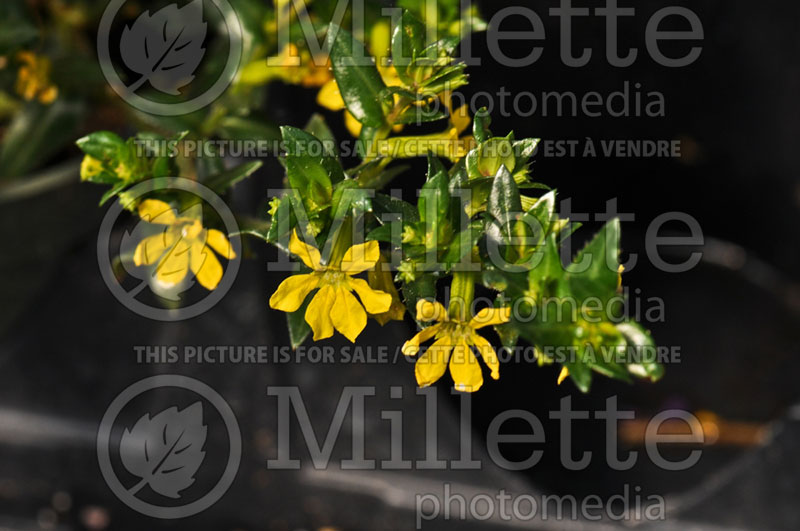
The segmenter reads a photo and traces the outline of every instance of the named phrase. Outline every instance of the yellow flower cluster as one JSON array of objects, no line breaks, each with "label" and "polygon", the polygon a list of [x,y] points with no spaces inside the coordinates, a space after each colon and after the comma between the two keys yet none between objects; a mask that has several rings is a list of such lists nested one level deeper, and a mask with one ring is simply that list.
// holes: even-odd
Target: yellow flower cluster
[{"label": "yellow flower cluster", "polygon": [[[388,293],[372,289],[366,281],[352,276],[374,268],[380,259],[380,250],[377,240],[350,247],[339,260],[326,266],[322,264],[319,250],[301,241],[294,231],[290,240],[289,251],[301,259],[312,273],[293,275],[284,280],[270,299],[269,304],[271,308],[286,312],[295,312],[302,306],[307,296],[318,288],[305,313],[305,319],[312,329],[314,341],[331,337],[336,329],[353,343],[367,325],[367,314],[381,314],[389,311],[392,304],[392,296]],[[352,295],[353,291],[359,296],[361,303]]]},{"label": "yellow flower cluster", "polygon": [[159,200],[149,199],[141,202],[138,208],[139,217],[145,222],[165,226],[163,230],[157,234],[143,239],[135,249],[134,262],[136,266],[157,264],[155,271],[155,279],[165,288],[173,287],[181,283],[191,271],[202,286],[209,290],[215,290],[223,276],[223,269],[213,250],[228,260],[233,260],[236,256],[227,237],[220,231],[213,229],[205,229],[199,219],[192,217],[179,217],[168,204]]},{"label": "yellow flower cluster", "polygon": [[22,51],[17,54],[17,59],[21,64],[18,73],[16,85],[16,90],[19,95],[27,101],[37,100],[43,104],[51,104],[58,96],[58,88],[50,82],[50,76],[51,64],[48,58],[40,56],[28,51]]}]

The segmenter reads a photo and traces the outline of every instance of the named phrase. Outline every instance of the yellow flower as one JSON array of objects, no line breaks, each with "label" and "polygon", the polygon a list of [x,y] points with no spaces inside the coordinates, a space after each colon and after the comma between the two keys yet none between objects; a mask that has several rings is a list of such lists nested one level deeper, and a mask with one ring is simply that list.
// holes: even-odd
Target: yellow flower
[{"label": "yellow flower", "polygon": [[[352,276],[373,268],[380,258],[380,250],[377,240],[349,247],[339,262],[326,266],[322,264],[319,250],[302,242],[294,231],[290,240],[289,251],[300,258],[313,271],[308,274],[293,275],[284,280],[270,299],[269,304],[271,308],[286,312],[296,312],[310,293],[319,288],[305,311],[305,319],[313,331],[315,341],[331,337],[335,329],[353,342],[366,326],[367,318],[365,310],[371,314],[380,314],[388,311],[392,303],[392,296],[382,291],[373,290],[365,280]],[[353,296],[352,291],[356,291],[361,303]]]},{"label": "yellow flower", "polygon": [[90,156],[86,155],[82,161],[80,171],[80,177],[82,181],[90,180],[104,171],[103,165],[101,161]]},{"label": "yellow flower", "polygon": [[423,387],[431,385],[443,376],[448,366],[457,391],[476,392],[483,384],[483,375],[477,360],[470,347],[475,347],[491,371],[491,377],[495,380],[499,378],[499,361],[491,344],[476,332],[480,328],[491,325],[496,325],[508,322],[510,318],[510,308],[484,308],[467,322],[456,320],[449,317],[444,307],[440,303],[419,300],[416,307],[418,321],[438,321],[424,329],[403,345],[402,350],[405,355],[412,356],[419,352],[420,344],[435,337],[435,341],[415,363],[415,373],[418,384]]},{"label": "yellow flower", "polygon": [[58,97],[58,89],[50,82],[50,76],[51,62],[45,57],[41,57],[27,51],[22,51],[17,54],[17,59],[21,64],[18,73],[16,88],[17,93],[27,101],[31,101],[36,99],[43,104],[50,104]]},{"label": "yellow flower", "polygon": [[213,250],[228,260],[232,260],[236,256],[226,236],[218,230],[204,228],[199,219],[192,217],[179,217],[168,204],[159,200],[149,199],[141,202],[138,208],[139,217],[148,223],[167,226],[160,233],[143,239],[135,249],[134,262],[136,266],[158,264],[155,271],[156,280],[165,287],[174,287],[184,280],[190,270],[194,273],[199,283],[208,290],[214,290],[222,279],[223,269]]}]

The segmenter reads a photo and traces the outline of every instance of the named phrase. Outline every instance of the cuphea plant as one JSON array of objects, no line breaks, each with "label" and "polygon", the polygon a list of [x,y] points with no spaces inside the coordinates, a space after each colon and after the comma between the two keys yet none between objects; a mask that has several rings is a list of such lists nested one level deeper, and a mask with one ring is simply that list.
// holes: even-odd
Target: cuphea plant
[{"label": "cuphea plant", "polygon": [[[242,234],[260,238],[299,259],[299,269],[283,281],[268,302],[273,309],[285,312],[293,347],[340,333],[354,343],[371,318],[381,324],[410,315],[421,329],[402,346],[403,354],[417,357],[415,375],[420,386],[431,385],[449,371],[458,391],[477,391],[484,381],[476,352],[496,380],[500,375],[502,358],[484,335],[493,329],[504,349],[513,349],[521,339],[535,347],[539,364],[558,362],[563,366],[558,382],[569,376],[582,391],[589,389],[593,371],[616,379],[660,378],[663,367],[647,356],[634,359],[618,354],[653,345],[648,332],[621,315],[620,225],[613,219],[565,267],[561,259],[562,243],[578,226],[555,213],[556,191],[532,180],[530,164],[539,140],[492,133],[489,115],[482,109],[472,119],[466,106],[454,107],[453,93],[468,82],[464,65],[453,59],[460,39],[448,33],[461,16],[444,1],[435,26],[447,29],[442,40],[426,42],[427,27],[415,2],[402,2],[406,10],[393,29],[384,21],[372,24],[368,47],[336,24],[326,25],[329,58],[321,59],[294,41],[279,48],[271,33],[280,33],[278,12],[290,4],[279,1],[261,25],[269,30],[247,54],[248,60],[231,92],[197,127],[167,134],[146,133],[128,141],[108,132],[93,133],[77,143],[86,152],[81,178],[111,186],[104,200],[114,196],[149,222],[168,226],[169,238],[143,241],[133,257],[137,265],[149,265],[159,271],[179,271],[176,278],[155,274],[161,284],[177,283],[191,270],[206,289],[214,289],[223,273],[215,254],[235,260],[225,235],[200,223],[181,194],[157,192],[139,199],[125,197],[132,183],[170,175],[189,177],[220,193],[258,169],[258,161],[225,170],[216,159],[202,161],[171,154],[165,146],[181,146],[188,138],[227,137],[222,124],[250,119],[236,114],[229,102],[275,79],[319,89],[318,102],[328,109],[344,111],[348,130],[355,136],[356,165],[345,167],[330,129],[318,114],[304,128],[280,127],[281,161],[285,169],[285,193],[271,199],[264,219],[243,221]],[[427,157],[427,176],[414,203],[384,192],[392,182],[409,171],[398,159]],[[137,151],[146,139],[163,147],[143,154]],[[194,251],[177,264],[173,251],[177,246]],[[302,20],[286,22],[296,32]],[[195,261],[202,252],[215,260]],[[265,59],[271,47],[276,56]]]}]

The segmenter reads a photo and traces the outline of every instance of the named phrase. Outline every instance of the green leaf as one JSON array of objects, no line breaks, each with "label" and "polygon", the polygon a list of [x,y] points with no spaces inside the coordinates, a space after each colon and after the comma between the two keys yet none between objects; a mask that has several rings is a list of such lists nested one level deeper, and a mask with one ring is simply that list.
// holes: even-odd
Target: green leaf
[{"label": "green leaf", "polygon": [[337,159],[327,154],[321,141],[315,137],[301,130],[291,127],[285,126],[281,128],[287,151],[286,162],[287,175],[290,186],[298,192],[309,214],[321,211],[330,206],[333,190],[333,181],[340,182],[344,177],[344,173]]},{"label": "green leaf", "polygon": [[369,232],[366,237],[366,241],[374,240],[389,243],[396,244],[401,243],[393,241],[392,236],[392,231],[393,223],[387,223],[387,224],[379,226]]},{"label": "green leaf", "polygon": [[451,199],[448,188],[448,175],[442,163],[434,156],[429,153],[428,179],[421,188],[418,200],[418,210],[421,222],[424,224],[426,235],[425,241],[426,245],[441,244],[440,231],[449,215]]},{"label": "green leaf", "polygon": [[554,211],[555,207],[555,191],[551,191],[540,198],[534,205],[523,217],[526,229],[532,231],[531,235],[534,237],[533,247],[537,245],[543,241],[545,237],[549,232],[555,217]]},{"label": "green leaf", "polygon": [[502,244],[508,242],[511,236],[516,217],[522,210],[519,190],[509,171],[505,166],[501,166],[493,180],[492,187],[488,197],[487,212],[494,218],[487,230],[487,236]]},{"label": "green leaf", "polygon": [[459,263],[470,253],[477,243],[483,233],[483,223],[475,221],[471,226],[457,234],[448,246],[446,251],[442,259],[445,264],[452,266]]},{"label": "green leaf", "polygon": [[590,297],[598,297],[604,304],[616,294],[618,279],[620,228],[619,218],[615,218],[607,222],[604,227],[578,254],[573,262],[567,269],[567,280],[571,291],[578,301],[583,301]]},{"label": "green leaf", "polygon": [[287,152],[287,158],[303,159],[303,164],[321,166],[327,175],[330,182],[335,184],[343,180],[345,176],[344,171],[335,153],[335,142],[324,142],[312,134],[294,127],[282,126],[281,131]]},{"label": "green leaf", "polygon": [[408,67],[412,62],[415,57],[420,55],[425,48],[426,36],[426,29],[424,23],[407,10],[404,10],[401,17],[400,22],[394,29],[392,36],[391,48],[392,54],[392,61],[401,79],[410,85],[413,81],[407,74]]},{"label": "green leaf", "polygon": [[[107,161],[116,159],[122,149],[126,149],[126,144],[124,140],[115,133],[106,131],[98,131],[84,137],[76,141],[76,145],[85,153],[96,159],[103,161]],[[141,139],[147,140],[145,137]]]},{"label": "green leaf", "polygon": [[[564,270],[561,261],[555,234],[550,234],[546,239],[545,244],[535,251],[542,254],[541,260],[528,272],[528,279],[529,285],[534,293],[542,293],[547,283],[551,281],[560,281],[564,274]],[[546,295],[553,295],[556,293],[543,293]]]},{"label": "green leaf", "polygon": [[228,189],[251,175],[263,165],[262,161],[253,161],[241,165],[208,178],[203,184],[212,190],[218,193],[222,193]]},{"label": "green leaf", "polygon": [[[590,365],[581,361],[575,361],[573,362],[565,362],[564,365],[569,369],[569,376],[581,392],[586,393],[590,390],[592,377]],[[583,353],[583,349],[581,349],[579,353]]]},{"label": "green leaf", "polygon": [[[331,203],[331,212],[332,216],[350,215],[356,218],[361,215],[372,210],[372,204],[367,191],[359,187],[357,182],[353,180],[345,180],[336,185]],[[346,200],[349,204],[341,205]]]},{"label": "green leaf", "polygon": [[338,148],[336,144],[336,140],[334,135],[328,126],[323,116],[317,113],[314,113],[305,126],[304,130],[318,139],[322,142],[326,150],[330,155],[335,157],[338,156]]},{"label": "green leaf", "polygon": [[98,206],[102,206],[109,200],[117,195],[131,184],[124,181],[119,181],[111,188],[104,193],[99,202]]},{"label": "green leaf", "polygon": [[380,220],[383,214],[399,214],[401,222],[412,223],[420,220],[419,213],[415,206],[401,199],[392,197],[388,195],[377,193],[372,200],[375,214]]},{"label": "green leaf", "polygon": [[348,111],[362,124],[369,127],[379,127],[385,124],[385,118],[380,94],[386,88],[375,64],[365,64],[365,58],[368,58],[364,45],[358,41],[349,33],[332,22],[328,30],[328,40],[331,62],[335,78]]},{"label": "green leaf", "polygon": [[[281,242],[288,242],[292,230],[297,223],[296,216],[292,208],[292,199],[288,194],[281,199],[277,209],[271,219],[271,223],[267,233],[267,241],[277,245]],[[295,192],[291,191],[287,192],[291,194]]]},{"label": "green leaf", "polygon": [[301,307],[296,312],[287,313],[287,322],[292,348],[296,350],[307,338],[312,331],[305,319],[305,312],[313,297],[308,296]]},{"label": "green leaf", "polygon": [[478,143],[482,143],[492,137],[492,133],[489,129],[491,122],[490,116],[486,107],[481,107],[475,115],[473,123],[473,135]]},{"label": "green leaf", "polygon": [[643,356],[639,363],[629,363],[626,368],[630,373],[638,377],[647,378],[654,382],[660,379],[664,373],[664,367],[657,360],[655,348],[655,344],[650,333],[642,327],[639,323],[633,322],[626,322],[615,325],[617,329],[623,336],[628,346],[637,348]]}]

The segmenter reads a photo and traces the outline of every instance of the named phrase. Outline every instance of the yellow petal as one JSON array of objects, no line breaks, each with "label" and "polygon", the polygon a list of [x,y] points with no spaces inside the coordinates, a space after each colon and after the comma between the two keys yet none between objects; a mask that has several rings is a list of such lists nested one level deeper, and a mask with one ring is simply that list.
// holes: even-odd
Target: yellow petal
[{"label": "yellow petal", "polygon": [[557,384],[560,385],[569,375],[569,371],[567,367],[563,366],[560,372],[557,380]]},{"label": "yellow petal", "polygon": [[455,346],[449,362],[450,373],[455,385],[456,390],[464,392],[476,392],[483,384],[483,377],[480,365],[465,340],[461,339]]},{"label": "yellow petal", "polygon": [[312,329],[313,333],[313,338],[315,341],[328,338],[332,336],[334,331],[334,327],[330,317],[331,309],[334,304],[336,293],[335,289],[329,285],[325,285],[314,296],[305,313],[305,319]]},{"label": "yellow petal", "polygon": [[378,290],[373,290],[365,280],[352,277],[349,281],[350,286],[358,295],[366,311],[371,314],[380,314],[388,311],[392,303],[392,295]]},{"label": "yellow petal", "polygon": [[175,242],[175,235],[173,231],[168,230],[164,230],[157,234],[143,239],[137,246],[134,253],[134,264],[137,266],[146,265],[150,265],[156,262]]},{"label": "yellow petal", "polygon": [[410,339],[403,344],[402,351],[406,356],[412,356],[417,354],[420,348],[420,344],[434,337],[438,331],[442,326],[440,322],[423,329]]},{"label": "yellow petal", "polygon": [[437,341],[420,356],[415,365],[415,375],[419,386],[424,387],[431,385],[441,378],[447,369],[447,364],[452,347],[449,337],[443,337]]},{"label": "yellow petal", "polygon": [[323,85],[317,95],[317,103],[326,108],[333,111],[338,111],[345,108],[345,104],[343,100],[339,89],[335,79],[331,79]]},{"label": "yellow petal", "polygon": [[346,252],[341,262],[340,270],[350,275],[353,275],[373,268],[380,258],[380,250],[378,241],[371,241],[365,243],[352,246]]},{"label": "yellow petal", "polygon": [[434,321],[445,321],[447,316],[447,312],[442,304],[436,301],[431,302],[424,299],[417,300],[416,309],[416,319],[423,322]]},{"label": "yellow petal", "polygon": [[345,125],[348,131],[353,137],[358,138],[360,135],[362,128],[362,124],[349,112],[345,110]]},{"label": "yellow petal", "polygon": [[208,290],[215,290],[223,276],[223,269],[219,261],[214,253],[210,248],[203,244],[202,240],[195,240],[192,244],[190,254],[190,266],[192,271],[200,284]]},{"label": "yellow petal", "polygon": [[293,312],[298,310],[302,305],[308,294],[318,286],[319,282],[319,276],[311,274],[301,274],[290,276],[283,281],[269,300],[270,307],[274,309],[286,312]]},{"label": "yellow petal", "polygon": [[469,322],[469,326],[474,329],[479,329],[486,326],[503,324],[510,320],[510,308],[496,308],[488,307],[479,311]]},{"label": "yellow petal", "polygon": [[213,229],[209,229],[207,232],[207,239],[206,243],[213,249],[223,257],[229,260],[236,258],[236,254],[233,249],[226,235],[220,231]]},{"label": "yellow petal", "polygon": [[299,257],[303,261],[305,265],[312,269],[317,270],[322,269],[321,264],[321,257],[319,252],[316,248],[305,243],[299,239],[296,231],[293,231],[289,245],[289,249],[291,253]]},{"label": "yellow petal", "polygon": [[367,320],[366,312],[363,307],[349,291],[344,286],[340,285],[336,290],[336,296],[334,306],[330,312],[330,317],[335,328],[353,343],[366,326]]},{"label": "yellow petal", "polygon": [[472,343],[478,350],[482,358],[491,371],[491,377],[496,380],[499,379],[499,361],[494,348],[492,346],[488,341],[477,333],[473,333],[470,337]]},{"label": "yellow petal", "polygon": [[179,240],[175,245],[170,248],[161,260],[156,269],[156,279],[166,286],[174,286],[181,282],[186,276],[190,269],[189,265],[190,245],[184,240]]},{"label": "yellow petal", "polygon": [[163,201],[152,199],[146,199],[139,204],[138,211],[140,218],[145,221],[150,223],[170,225],[176,221],[175,213],[169,205]]}]

